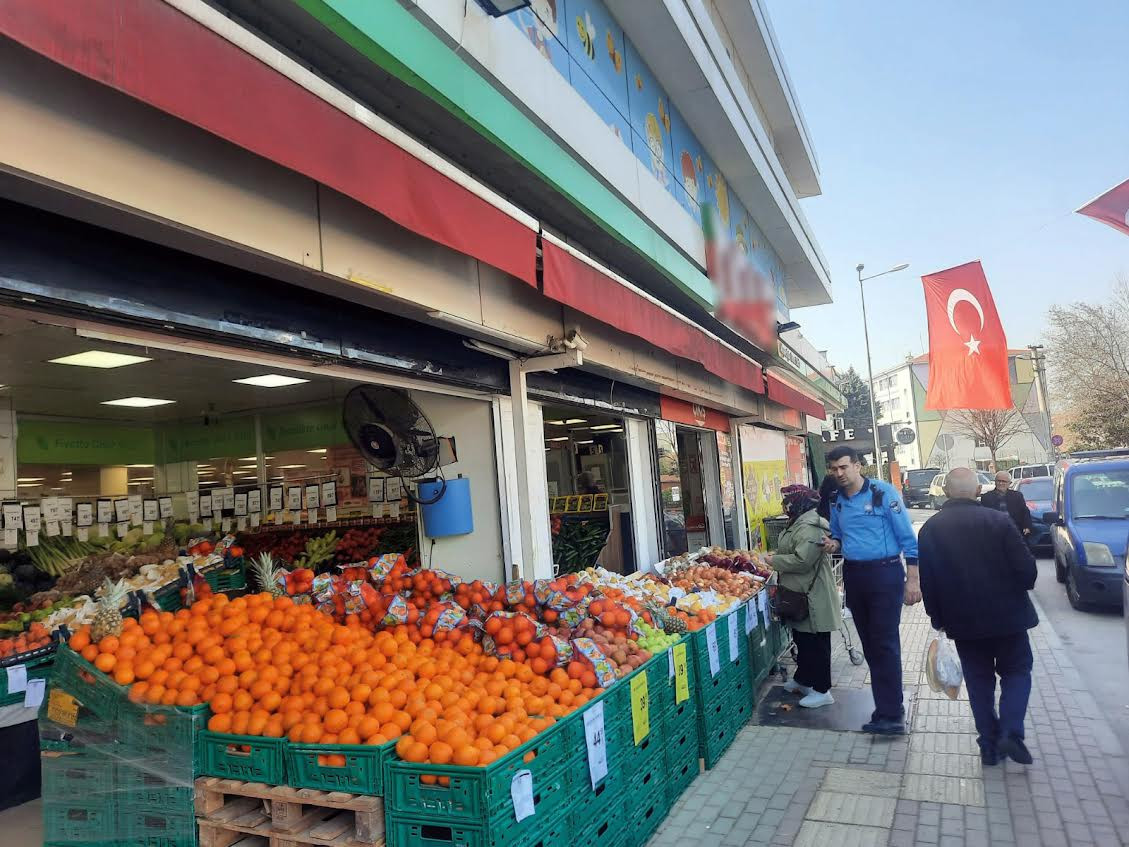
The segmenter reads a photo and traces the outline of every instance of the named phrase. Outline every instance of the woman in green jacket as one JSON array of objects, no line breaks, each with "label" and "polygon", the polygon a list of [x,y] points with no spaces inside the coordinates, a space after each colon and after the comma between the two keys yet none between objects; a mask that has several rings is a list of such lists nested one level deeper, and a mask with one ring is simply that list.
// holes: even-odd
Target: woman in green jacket
[{"label": "woman in green jacket", "polygon": [[822,540],[829,530],[829,523],[818,514],[819,493],[805,486],[794,485],[782,488],[783,506],[790,523],[779,539],[776,552],[766,557],[767,562],[777,573],[780,587],[807,594],[809,613],[805,620],[790,622],[797,651],[797,666],[792,682],[785,686],[787,690],[804,695],[799,703],[803,707],[814,708],[831,704],[834,700],[831,694],[831,633],[841,626],[840,596],[831,570],[829,554],[824,551]]}]

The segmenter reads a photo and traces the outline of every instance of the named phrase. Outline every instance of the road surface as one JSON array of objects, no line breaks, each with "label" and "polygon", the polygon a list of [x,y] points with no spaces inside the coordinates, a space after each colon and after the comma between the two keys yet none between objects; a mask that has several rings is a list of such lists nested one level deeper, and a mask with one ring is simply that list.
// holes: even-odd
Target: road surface
[{"label": "road surface", "polygon": [[[1044,615],[1063,643],[1071,652],[1071,658],[1119,738],[1123,748],[1129,752],[1129,658],[1126,654],[1125,621],[1118,610],[1076,611],[1070,607],[1063,585],[1056,582],[1052,558],[1038,560],[1039,573],[1034,593]],[[910,514],[916,529],[935,513],[923,509],[911,509]]]}]

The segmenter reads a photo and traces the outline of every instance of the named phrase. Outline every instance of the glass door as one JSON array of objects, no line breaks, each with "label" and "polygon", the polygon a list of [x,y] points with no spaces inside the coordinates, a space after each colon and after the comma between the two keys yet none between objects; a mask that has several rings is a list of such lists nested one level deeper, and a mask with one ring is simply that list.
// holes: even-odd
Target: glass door
[{"label": "glass door", "polygon": [[680,426],[668,421],[660,420],[655,423],[665,552],[667,556],[677,555],[709,545],[709,522],[707,516],[701,432]]}]

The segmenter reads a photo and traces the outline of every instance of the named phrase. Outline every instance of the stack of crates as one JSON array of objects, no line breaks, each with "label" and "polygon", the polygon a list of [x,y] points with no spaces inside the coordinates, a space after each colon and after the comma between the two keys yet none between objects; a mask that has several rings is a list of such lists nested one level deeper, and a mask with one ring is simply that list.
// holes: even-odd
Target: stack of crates
[{"label": "stack of crates", "polygon": [[[752,675],[750,669],[750,639],[745,633],[746,608],[742,606],[694,633],[692,640],[694,656],[700,754],[707,768],[712,768],[728,748],[738,732],[751,717],[753,702]],[[710,654],[716,652],[716,664],[711,664]]]}]

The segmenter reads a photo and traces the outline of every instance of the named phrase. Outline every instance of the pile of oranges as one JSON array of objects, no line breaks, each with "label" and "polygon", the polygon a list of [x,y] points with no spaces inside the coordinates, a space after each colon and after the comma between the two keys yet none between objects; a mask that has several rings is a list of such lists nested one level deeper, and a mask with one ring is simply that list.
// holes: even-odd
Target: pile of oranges
[{"label": "pile of oranges", "polygon": [[175,613],[144,611],[137,620],[125,619],[121,634],[92,642],[86,626],[71,636],[70,646],[128,690],[129,699],[138,703],[189,706],[208,703],[212,713],[207,728],[216,732],[288,738],[297,743],[379,746],[393,740],[402,760],[481,767],[507,754],[601,692],[583,673],[556,668],[541,676],[528,664],[486,655],[469,633],[441,643],[421,635],[418,627],[402,626],[373,633],[356,624],[340,625],[310,605],[263,593],[230,599],[217,593]]}]

